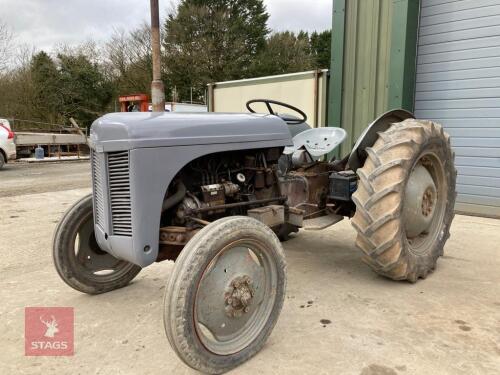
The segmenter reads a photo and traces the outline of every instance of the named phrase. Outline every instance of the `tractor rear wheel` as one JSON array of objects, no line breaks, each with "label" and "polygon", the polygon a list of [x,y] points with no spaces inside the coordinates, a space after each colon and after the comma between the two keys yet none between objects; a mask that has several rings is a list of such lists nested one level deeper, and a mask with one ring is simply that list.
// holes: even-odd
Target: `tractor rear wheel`
[{"label": "tractor rear wheel", "polygon": [[367,158],[363,167],[358,169],[359,182],[357,191],[353,195],[353,200],[356,205],[356,213],[351,222],[357,231],[356,245],[364,252],[364,259],[377,273],[395,280],[408,280],[415,283],[419,278],[424,278],[435,268],[437,260],[443,253],[443,247],[450,235],[450,227],[454,214],[456,171],[454,164],[454,154],[451,149],[449,135],[444,132],[441,126],[432,122],[408,119],[399,123],[395,123],[387,131],[379,133],[379,138],[372,147],[366,149]]}]

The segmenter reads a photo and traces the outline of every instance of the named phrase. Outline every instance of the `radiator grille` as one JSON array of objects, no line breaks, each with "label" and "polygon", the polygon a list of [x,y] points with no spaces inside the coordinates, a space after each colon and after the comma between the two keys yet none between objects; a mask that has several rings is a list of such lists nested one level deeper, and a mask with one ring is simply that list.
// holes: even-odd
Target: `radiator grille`
[{"label": "radiator grille", "polygon": [[104,155],[91,151],[92,178],[93,183],[94,203],[94,219],[97,225],[104,229],[104,201],[103,196],[104,192],[102,180],[102,168],[103,164],[102,162]]},{"label": "radiator grille", "polygon": [[127,150],[123,152],[111,152],[107,154],[108,168],[109,194],[111,213],[113,235],[122,236],[132,236],[131,211],[130,185],[129,168],[129,154]]}]

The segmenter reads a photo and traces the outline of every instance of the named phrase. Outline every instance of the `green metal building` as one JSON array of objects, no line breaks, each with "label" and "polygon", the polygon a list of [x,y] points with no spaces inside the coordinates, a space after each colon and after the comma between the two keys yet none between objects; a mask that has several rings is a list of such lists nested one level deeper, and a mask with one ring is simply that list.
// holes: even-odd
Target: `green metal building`
[{"label": "green metal building", "polygon": [[500,217],[500,0],[334,0],[331,74],[329,90],[329,124],[346,129],[350,137],[340,153],[346,154],[366,126],[380,114],[392,108],[404,108],[415,113],[417,118],[430,119],[442,124],[451,136],[459,174],[457,186],[457,211],[473,214]]}]

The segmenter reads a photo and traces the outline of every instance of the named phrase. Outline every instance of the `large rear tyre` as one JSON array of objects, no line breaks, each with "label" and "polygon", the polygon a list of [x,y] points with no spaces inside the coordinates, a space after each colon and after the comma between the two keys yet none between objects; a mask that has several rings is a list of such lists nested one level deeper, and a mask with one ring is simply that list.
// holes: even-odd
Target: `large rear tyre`
[{"label": "large rear tyre", "polygon": [[53,258],[56,269],[59,275],[66,284],[78,291],[89,294],[98,294],[103,293],[126,286],[140,271],[141,267],[119,259],[100,249],[95,239],[94,230],[92,195],[88,195],[77,202],[67,211],[58,225],[54,234],[53,245]]},{"label": "large rear tyre", "polygon": [[286,266],[283,249],[276,235],[265,225],[254,219],[246,217],[227,217],[211,223],[196,234],[185,247],[177,260],[165,293],[164,306],[164,325],[169,342],[180,358],[189,366],[204,373],[219,374],[230,370],[245,362],[259,352],[274,328],[284,301],[286,282]]},{"label": "large rear tyre", "polygon": [[367,158],[363,167],[358,169],[359,182],[357,191],[353,195],[353,200],[356,205],[356,213],[351,222],[358,233],[356,244],[364,253],[364,259],[377,273],[395,280],[408,280],[415,283],[419,278],[424,278],[435,268],[437,260],[443,253],[443,248],[450,235],[450,228],[454,213],[456,174],[454,163],[454,154],[451,149],[449,135],[445,133],[440,125],[427,121],[408,119],[402,122],[394,124],[386,131],[379,134],[379,138],[371,148],[366,148]]}]

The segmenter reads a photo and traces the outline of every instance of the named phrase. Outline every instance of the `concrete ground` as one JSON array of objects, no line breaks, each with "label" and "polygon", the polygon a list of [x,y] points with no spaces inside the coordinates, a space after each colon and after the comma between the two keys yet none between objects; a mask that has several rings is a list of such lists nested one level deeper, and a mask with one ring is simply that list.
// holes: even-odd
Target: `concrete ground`
[{"label": "concrete ground", "polygon": [[[377,276],[361,262],[359,254],[353,245],[355,234],[347,220],[323,232],[302,232],[284,245],[289,266],[287,298],[278,324],[263,350],[252,360],[232,372],[236,374],[340,374],[373,375],[416,374],[500,374],[500,220],[456,216],[444,256],[438,263],[436,272],[415,284],[393,282]],[[195,374],[176,357],[165,338],[162,323],[162,299],[164,288],[174,265],[170,262],[155,264],[142,271],[130,286],[104,295],[88,296],[70,289],[58,277],[52,265],[51,240],[54,227],[65,210],[80,197],[90,191],[88,163],[26,166],[11,165],[0,173],[0,277],[2,340],[0,354],[0,374]],[[71,357],[24,357],[24,306],[72,306],[75,310],[75,355]],[[324,319],[330,320],[330,324],[320,323]]]},{"label": "concrete ground", "polygon": [[36,164],[16,162],[6,164],[0,172],[0,197],[56,191],[75,189],[86,187],[90,187],[90,165],[88,160],[57,163],[59,162],[40,162]]}]

